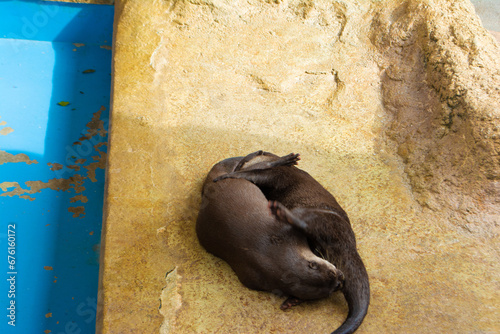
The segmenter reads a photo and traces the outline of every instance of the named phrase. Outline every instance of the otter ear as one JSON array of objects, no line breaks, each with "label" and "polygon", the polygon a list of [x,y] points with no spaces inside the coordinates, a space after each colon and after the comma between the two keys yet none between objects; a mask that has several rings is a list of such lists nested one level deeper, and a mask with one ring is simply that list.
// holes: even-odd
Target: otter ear
[{"label": "otter ear", "polygon": [[310,261],[309,263],[309,267],[312,269],[317,270],[318,268],[318,264],[315,262]]}]

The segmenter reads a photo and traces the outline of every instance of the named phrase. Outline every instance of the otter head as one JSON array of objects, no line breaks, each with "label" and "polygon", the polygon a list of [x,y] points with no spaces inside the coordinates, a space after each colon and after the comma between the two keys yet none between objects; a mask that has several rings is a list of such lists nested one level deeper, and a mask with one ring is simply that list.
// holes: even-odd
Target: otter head
[{"label": "otter head", "polygon": [[300,299],[307,300],[324,298],[329,296],[334,292],[342,288],[344,283],[344,276],[342,272],[329,262],[315,255],[311,252],[306,252],[302,256],[298,257],[292,271],[283,271],[281,277],[282,289],[285,294],[296,297]]}]

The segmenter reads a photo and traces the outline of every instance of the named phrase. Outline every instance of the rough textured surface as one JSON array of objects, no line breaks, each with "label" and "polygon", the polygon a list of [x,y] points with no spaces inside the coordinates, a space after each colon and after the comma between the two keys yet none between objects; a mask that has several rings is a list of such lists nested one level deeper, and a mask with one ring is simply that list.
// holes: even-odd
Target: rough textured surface
[{"label": "rough textured surface", "polygon": [[348,311],[340,293],[326,300],[303,304],[286,313],[279,310],[282,298],[244,288],[226,263],[206,253],[197,242],[194,226],[200,200],[201,182],[212,165],[221,159],[263,149],[279,154],[301,152],[301,166],[332,192],[350,216],[371,281],[372,295],[371,308],[358,333],[492,333],[500,331],[498,318],[500,299],[498,236],[500,217],[499,119],[500,83],[499,46],[481,25],[469,1],[420,0],[398,1],[158,1],[126,0],[116,3],[113,112],[108,170],[98,327],[102,333],[279,333],[302,332],[326,333],[339,326]]}]

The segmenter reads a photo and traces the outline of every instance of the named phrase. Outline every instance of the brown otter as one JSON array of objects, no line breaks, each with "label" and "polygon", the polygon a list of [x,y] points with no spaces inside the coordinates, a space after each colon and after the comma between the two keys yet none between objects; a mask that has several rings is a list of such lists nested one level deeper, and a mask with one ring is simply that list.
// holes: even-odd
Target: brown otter
[{"label": "brown otter", "polygon": [[[370,296],[369,281],[365,267],[357,251],[355,236],[346,213],[331,194],[307,173],[293,166],[268,168],[263,166],[252,170],[236,169],[232,172],[215,178],[215,182],[229,178],[234,179],[244,179],[250,181],[259,187],[270,201],[269,205],[274,215],[282,221],[291,224],[306,234],[328,261],[332,263],[344,273],[345,281],[342,290],[348,304],[349,310],[346,320],[333,334],[340,334],[353,333],[361,324],[368,310]],[[248,155],[250,162],[252,155]]]},{"label": "brown otter", "polygon": [[282,304],[282,309],[286,309],[298,303],[298,299],[303,300],[324,298],[341,287],[343,276],[331,263],[315,255],[311,250],[305,235],[291,225],[277,221],[270,213],[267,199],[257,186],[245,180],[230,179],[215,183],[211,180],[221,175],[231,172],[237,167],[241,170],[255,168],[273,168],[277,166],[288,168],[297,162],[298,155],[290,155],[280,158],[274,155],[260,154],[250,163],[241,163],[242,157],[226,159],[216,164],[209,173],[203,185],[201,206],[196,225],[196,232],[201,245],[208,251],[228,262],[242,283],[251,289],[267,291],[285,295],[291,297]]}]

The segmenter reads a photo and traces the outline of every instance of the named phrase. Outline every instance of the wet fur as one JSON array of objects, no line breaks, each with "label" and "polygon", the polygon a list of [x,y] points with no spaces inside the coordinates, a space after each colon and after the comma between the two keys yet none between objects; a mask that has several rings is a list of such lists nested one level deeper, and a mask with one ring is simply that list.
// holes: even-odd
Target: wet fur
[{"label": "wet fur", "polygon": [[356,240],[347,215],[331,194],[307,173],[293,166],[266,168],[252,170],[236,170],[231,173],[219,177],[215,182],[227,178],[248,180],[258,186],[269,200],[274,215],[283,222],[291,225],[304,232],[314,243],[323,256],[344,273],[345,281],[342,290],[348,304],[349,310],[347,318],[334,334],[341,334],[353,333],[361,324],[368,310],[370,296],[369,279],[364,265],[357,251]]}]

